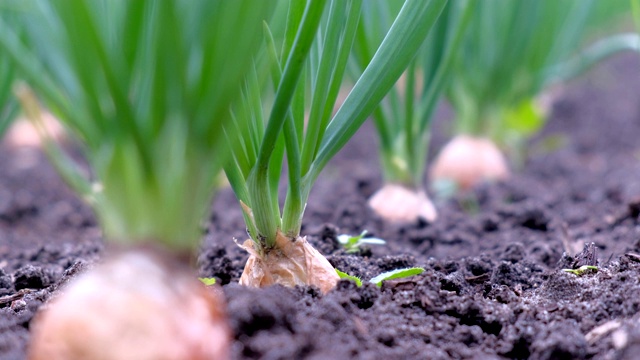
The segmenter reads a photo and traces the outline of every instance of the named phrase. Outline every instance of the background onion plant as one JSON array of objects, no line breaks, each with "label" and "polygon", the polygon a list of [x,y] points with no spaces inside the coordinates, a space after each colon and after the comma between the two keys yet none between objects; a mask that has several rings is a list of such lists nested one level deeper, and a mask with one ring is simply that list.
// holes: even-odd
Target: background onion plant
[{"label": "background onion plant", "polygon": [[596,4],[594,0],[569,0],[565,1],[545,0],[487,0],[478,2],[460,49],[454,57],[452,79],[446,94],[456,113],[455,133],[462,135],[453,139],[442,151],[430,173],[434,180],[451,179],[461,187],[469,187],[484,178],[503,178],[509,173],[505,160],[494,143],[503,148],[521,149],[524,140],[539,130],[544,122],[545,116],[535,97],[551,85],[576,75],[603,58],[618,51],[635,47],[637,42],[636,35],[624,34],[605,39],[581,50],[589,23],[599,16],[593,11]]},{"label": "background onion plant", "polygon": [[[424,191],[424,172],[430,135],[429,131],[434,111],[449,80],[452,60],[462,40],[476,2],[464,0],[452,0],[447,5],[416,57],[409,65],[403,77],[391,90],[388,95],[374,111],[372,116],[380,142],[380,156],[384,180],[384,186],[373,195],[369,202],[370,206],[385,219],[402,222],[416,221],[418,216],[432,222],[436,217],[436,210]],[[374,51],[382,41],[399,8],[397,1],[375,1],[365,3],[363,18],[358,27],[356,43],[354,49],[353,73],[360,75],[371,61]]]}]

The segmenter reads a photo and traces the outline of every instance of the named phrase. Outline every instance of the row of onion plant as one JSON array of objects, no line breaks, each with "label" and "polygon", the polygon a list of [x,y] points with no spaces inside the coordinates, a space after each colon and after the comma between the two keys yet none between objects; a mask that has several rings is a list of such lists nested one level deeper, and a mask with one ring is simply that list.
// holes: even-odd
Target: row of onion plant
[{"label": "row of onion plant", "polygon": [[[252,240],[243,245],[251,254],[240,283],[256,286],[278,283],[286,285],[310,284],[328,292],[339,278],[329,263],[300,236],[302,217],[311,188],[323,168],[357,130],[408,66],[448,0],[408,0],[349,96],[334,116],[332,112],[342,81],[360,16],[363,1],[289,1],[284,3],[243,1],[195,1],[186,3],[165,1],[13,1],[8,15],[20,21],[24,34],[0,17],[0,49],[10,57],[24,83],[15,88],[25,112],[46,139],[46,152],[66,182],[93,207],[106,240],[112,244],[111,253],[98,266],[75,279],[39,316],[33,327],[31,358],[112,358],[161,359],[226,358],[229,336],[220,296],[202,286],[185,266],[200,238],[217,182],[217,173],[223,167],[240,202]],[[60,119],[85,154],[88,168],[78,165],[48,133],[42,118],[44,108]],[[277,189],[285,159],[287,164],[289,187],[282,211],[278,203]],[[275,94],[264,116],[262,80],[268,77]],[[312,101],[308,120],[303,117],[307,95]]]},{"label": "row of onion plant", "polygon": [[[11,2],[0,17],[0,55],[8,55],[24,83],[15,87],[25,112],[47,139],[45,149],[66,182],[93,207],[106,241],[112,244],[110,253],[99,265],[75,279],[39,315],[33,326],[30,353],[31,359],[174,359],[227,358],[230,339],[220,296],[201,285],[187,265],[198,244],[225,157],[223,125],[232,118],[228,109],[240,98],[240,84],[252,65],[252,59],[260,47],[263,23],[271,18],[274,2],[241,0],[227,1],[194,0],[189,2],[88,0],[50,1],[28,0]],[[59,118],[84,152],[89,168],[82,168],[47,133],[42,123],[43,107]],[[20,33],[5,18],[18,22],[24,32]]]}]

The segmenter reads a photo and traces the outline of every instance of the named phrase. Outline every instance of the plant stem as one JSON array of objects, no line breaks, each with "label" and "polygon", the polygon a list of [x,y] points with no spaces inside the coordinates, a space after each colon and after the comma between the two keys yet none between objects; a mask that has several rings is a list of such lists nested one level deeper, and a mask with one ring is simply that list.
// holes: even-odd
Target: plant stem
[{"label": "plant stem", "polygon": [[301,24],[285,66],[265,132],[256,163],[249,176],[247,182],[252,201],[253,215],[259,238],[253,240],[264,243],[258,245],[268,248],[274,247],[277,231],[280,226],[279,216],[274,212],[273,205],[278,199],[274,199],[269,188],[269,163],[278,137],[287,117],[287,113],[307,56],[314,39],[327,0],[310,0],[305,10]]}]

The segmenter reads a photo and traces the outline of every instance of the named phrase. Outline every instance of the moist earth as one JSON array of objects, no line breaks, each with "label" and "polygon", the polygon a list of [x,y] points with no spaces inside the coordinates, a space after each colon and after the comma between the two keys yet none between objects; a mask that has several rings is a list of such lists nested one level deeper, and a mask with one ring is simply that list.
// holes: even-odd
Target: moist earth
[{"label": "moist earth", "polygon": [[[365,280],[362,287],[343,279],[334,290],[324,295],[312,287],[250,289],[236,284],[248,255],[233,243],[247,238],[241,213],[231,190],[223,189],[216,198],[197,261],[198,276],[216,277],[228,301],[229,321],[234,334],[233,358],[238,359],[608,359],[635,359],[640,349],[640,132],[640,64],[634,55],[616,56],[559,91],[544,130],[530,142],[527,160],[507,182],[484,184],[450,199],[435,198],[440,217],[432,225],[422,221],[404,226],[387,224],[369,211],[365,201],[381,184],[373,128],[367,123],[323,173],[311,195],[302,231],[336,268]],[[25,359],[33,316],[70,278],[92,266],[105,252],[94,216],[63,184],[39,150],[3,148],[0,155],[0,359]],[[346,253],[336,241],[337,234],[357,234],[364,230],[387,241],[387,245],[360,249],[359,253]],[[430,156],[450,137],[451,111],[444,106],[438,111]],[[384,282],[380,288],[367,281],[382,272],[416,265],[426,269],[421,275]],[[585,265],[598,266],[577,274],[564,271]]]}]

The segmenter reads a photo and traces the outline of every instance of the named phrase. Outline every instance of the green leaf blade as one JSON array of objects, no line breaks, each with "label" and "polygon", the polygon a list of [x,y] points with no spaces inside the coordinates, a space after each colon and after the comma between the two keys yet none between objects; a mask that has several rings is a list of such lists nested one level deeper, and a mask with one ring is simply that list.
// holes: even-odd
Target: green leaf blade
[{"label": "green leaf blade", "polygon": [[408,0],[404,6],[386,37],[367,68],[353,89],[328,126],[310,174],[310,179],[315,179],[327,163],[346,143],[374,110],[408,65],[413,59],[429,31],[436,21],[448,0]]},{"label": "green leaf blade", "polygon": [[[19,3],[30,10],[10,13],[25,28],[24,36],[0,15],[0,53],[8,55],[12,63],[52,113],[61,120],[84,145],[94,184],[81,180],[70,164],[68,155],[51,146],[47,146],[60,171],[79,193],[91,193],[95,210],[107,240],[128,242],[157,241],[175,249],[194,249],[202,235],[201,224],[209,209],[219,171],[228,158],[224,147],[225,137],[223,128],[232,118],[229,108],[239,99],[241,81],[249,70],[259,45],[263,21],[270,17],[274,4],[270,2],[194,0],[189,2],[137,2],[102,0],[76,0],[62,1],[24,0]],[[244,177],[255,150],[246,142],[237,146],[245,155],[234,167],[236,178]]]},{"label": "green leaf blade", "polygon": [[410,268],[398,269],[394,270],[383,273],[369,280],[369,282],[381,287],[383,281],[395,279],[405,278],[421,274],[426,270],[420,267],[414,267]]},{"label": "green leaf blade", "polygon": [[355,276],[350,275],[337,269],[335,269],[340,279],[344,279],[353,281],[357,286],[357,287],[361,287],[362,285],[362,280],[359,278]]}]

